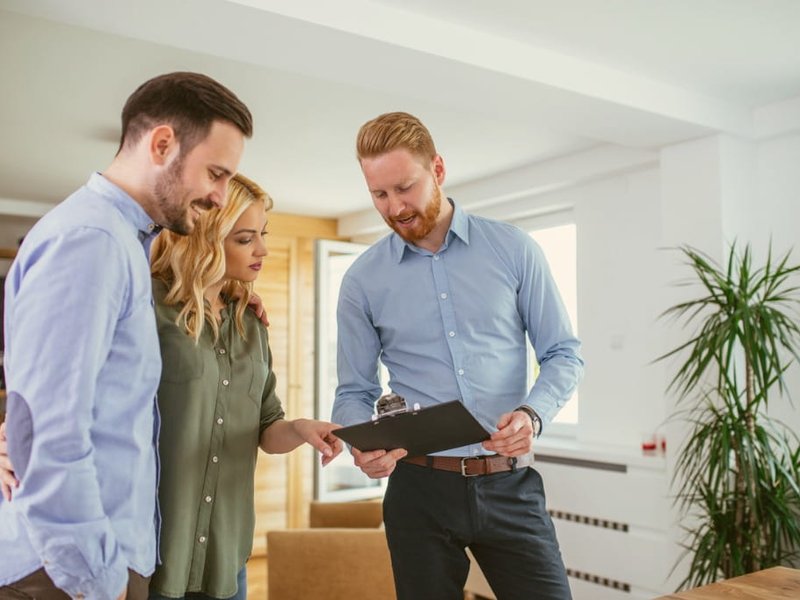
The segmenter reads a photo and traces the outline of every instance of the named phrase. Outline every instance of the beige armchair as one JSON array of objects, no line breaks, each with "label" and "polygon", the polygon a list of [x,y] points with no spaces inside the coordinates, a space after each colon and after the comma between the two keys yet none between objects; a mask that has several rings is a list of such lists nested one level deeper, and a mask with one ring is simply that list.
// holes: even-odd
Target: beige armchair
[{"label": "beige armchair", "polygon": [[312,501],[309,508],[309,527],[314,528],[325,528],[329,527],[340,528],[378,528],[382,526],[383,521],[382,502],[369,500],[371,501],[345,502],[328,502]]},{"label": "beige armchair", "polygon": [[384,532],[380,529],[354,528],[316,528],[267,532],[268,564],[268,600],[306,600],[316,598],[332,600],[392,600],[396,598],[388,549]]},{"label": "beige armchair", "polygon": [[267,532],[268,562],[268,600],[305,600],[309,598],[324,598],[332,600],[395,600],[395,595],[391,565],[385,534],[382,528],[382,506],[379,501],[336,503],[312,502],[309,515],[311,528]]}]

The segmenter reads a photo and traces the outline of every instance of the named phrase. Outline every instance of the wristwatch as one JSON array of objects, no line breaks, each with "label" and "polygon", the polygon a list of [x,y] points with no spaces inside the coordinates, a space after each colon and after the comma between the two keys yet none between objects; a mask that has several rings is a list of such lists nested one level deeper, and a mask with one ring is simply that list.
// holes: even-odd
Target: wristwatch
[{"label": "wristwatch", "polygon": [[533,430],[533,434],[534,438],[538,438],[541,432],[542,428],[542,423],[541,419],[537,413],[531,408],[525,405],[519,407],[515,410],[524,412],[529,416],[532,422]]}]

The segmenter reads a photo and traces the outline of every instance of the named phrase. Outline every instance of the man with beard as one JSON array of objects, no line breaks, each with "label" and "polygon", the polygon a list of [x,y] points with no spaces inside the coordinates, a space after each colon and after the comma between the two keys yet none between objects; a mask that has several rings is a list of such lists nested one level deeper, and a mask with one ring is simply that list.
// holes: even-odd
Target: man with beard
[{"label": "man with beard", "polygon": [[[552,523],[546,512],[542,479],[532,465],[534,440],[570,397],[583,373],[583,362],[565,310],[541,250],[527,234],[512,225],[465,214],[455,201],[442,196],[445,166],[426,127],[407,113],[388,113],[363,125],[357,137],[357,156],[376,209],[394,232],[373,245],[357,259],[343,278],[338,305],[338,385],[332,419],[345,426],[368,420],[380,391],[378,360],[388,368],[392,391],[423,407],[458,398],[492,434],[489,441],[428,456],[409,457],[403,448],[352,453],[357,466],[371,478],[391,476],[384,502],[384,519],[399,600],[423,598],[461,599],[469,565],[464,549],[469,546],[499,599],[569,599],[570,591]],[[532,388],[527,389],[526,333],[535,351],[541,371]]]},{"label": "man with beard", "polygon": [[123,110],[120,149],[110,166],[42,218],[26,237],[7,277],[5,304],[5,365],[7,388],[8,453],[21,483],[12,502],[0,503],[0,598],[144,599],[157,554],[156,445],[158,422],[155,399],[161,368],[148,262],[150,242],[163,227],[187,235],[203,210],[226,203],[227,183],[237,169],[246,136],[252,135],[252,118],[246,106],[229,90],[205,75],[173,72],[144,82],[129,98]]}]

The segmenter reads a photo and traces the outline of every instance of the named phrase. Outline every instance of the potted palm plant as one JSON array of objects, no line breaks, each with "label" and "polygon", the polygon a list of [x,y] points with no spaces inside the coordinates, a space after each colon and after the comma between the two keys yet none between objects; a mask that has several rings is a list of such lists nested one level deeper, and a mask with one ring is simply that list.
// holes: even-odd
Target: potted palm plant
[{"label": "potted palm plant", "polygon": [[684,547],[690,555],[689,570],[680,587],[695,586],[781,564],[786,564],[797,558],[800,545],[800,449],[796,434],[766,414],[769,403],[788,396],[783,374],[798,357],[798,288],[795,282],[800,265],[789,265],[789,253],[776,260],[770,251],[764,263],[756,268],[749,244],[741,253],[733,243],[723,267],[707,255],[687,245],[680,248],[695,277],[687,284],[701,287],[700,295],[667,309],[661,317],[671,317],[692,331],[688,340],[656,360],[675,358],[679,364],[668,388],[679,396],[677,417],[688,422],[688,434],[678,453],[673,483],[685,533]]}]

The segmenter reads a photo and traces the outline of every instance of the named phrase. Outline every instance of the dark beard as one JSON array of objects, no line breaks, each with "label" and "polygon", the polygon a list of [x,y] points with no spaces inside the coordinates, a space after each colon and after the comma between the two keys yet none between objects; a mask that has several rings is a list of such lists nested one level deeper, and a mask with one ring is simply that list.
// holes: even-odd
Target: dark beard
[{"label": "dark beard", "polygon": [[180,195],[183,170],[183,157],[178,157],[161,178],[157,180],[154,190],[154,195],[158,203],[164,221],[159,224],[171,231],[180,235],[188,235],[194,230],[194,223],[188,216],[189,206],[182,206],[182,199]]}]

